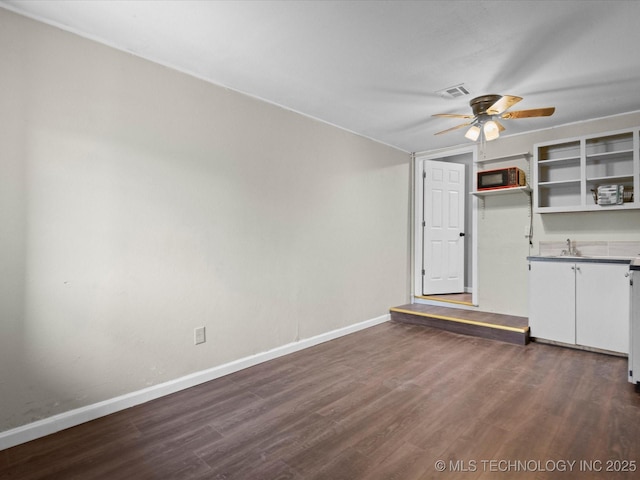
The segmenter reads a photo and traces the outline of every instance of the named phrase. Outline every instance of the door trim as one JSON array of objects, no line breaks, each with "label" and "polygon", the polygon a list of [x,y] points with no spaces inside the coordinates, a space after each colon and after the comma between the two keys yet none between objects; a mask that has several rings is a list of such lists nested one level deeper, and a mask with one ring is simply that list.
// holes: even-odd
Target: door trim
[{"label": "door trim", "polygon": [[[416,153],[412,155],[414,162],[412,170],[413,178],[412,186],[413,194],[412,204],[413,208],[413,217],[411,222],[413,245],[412,251],[413,255],[411,268],[412,272],[411,292],[412,302],[418,297],[422,295],[422,254],[423,238],[422,227],[423,211],[422,198],[424,193],[423,188],[423,164],[425,160],[435,160],[446,161],[446,158],[463,154],[471,154],[472,158],[472,178],[475,178],[477,170],[478,149],[476,144],[467,146],[433,152]],[[465,215],[471,215],[472,229],[472,275],[471,282],[473,305],[478,305],[478,292],[479,288],[478,279],[478,256],[477,221],[478,199],[472,195],[470,210]],[[471,188],[476,187],[472,184]]]}]

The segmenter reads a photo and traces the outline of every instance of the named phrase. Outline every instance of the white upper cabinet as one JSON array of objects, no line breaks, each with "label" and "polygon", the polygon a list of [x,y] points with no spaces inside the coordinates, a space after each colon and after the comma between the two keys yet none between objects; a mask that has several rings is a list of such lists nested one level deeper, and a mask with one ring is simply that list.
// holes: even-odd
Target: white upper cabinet
[{"label": "white upper cabinet", "polygon": [[[640,190],[639,128],[631,129],[542,143],[534,145],[533,183],[533,200],[534,212],[539,213],[582,211],[598,211],[640,208],[640,200],[632,192]],[[606,205],[597,200],[598,187],[622,186],[624,201],[620,204]]]}]

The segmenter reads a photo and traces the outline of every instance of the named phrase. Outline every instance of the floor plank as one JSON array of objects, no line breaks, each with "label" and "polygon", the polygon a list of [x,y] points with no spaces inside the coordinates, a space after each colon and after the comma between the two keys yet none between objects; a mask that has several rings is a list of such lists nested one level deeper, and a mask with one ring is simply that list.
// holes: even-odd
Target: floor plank
[{"label": "floor plank", "polygon": [[[285,479],[416,480],[431,479],[558,478],[559,472],[539,471],[491,472],[489,461],[591,461],[624,460],[640,463],[640,397],[626,380],[627,359],[535,343],[524,347],[415,325],[390,322],[310,348],[44,438],[0,452],[0,479],[189,479]],[[575,471],[562,478],[635,479],[633,472]],[[446,463],[444,473],[435,469],[438,459]]]}]

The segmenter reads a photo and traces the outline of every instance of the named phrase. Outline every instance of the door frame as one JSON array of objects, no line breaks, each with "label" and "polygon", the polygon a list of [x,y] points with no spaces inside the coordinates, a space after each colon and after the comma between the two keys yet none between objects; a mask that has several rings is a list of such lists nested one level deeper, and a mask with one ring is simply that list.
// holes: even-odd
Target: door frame
[{"label": "door frame", "polygon": [[[478,148],[476,144],[472,145],[442,150],[435,152],[412,153],[413,164],[412,168],[413,178],[413,197],[412,201],[413,209],[413,214],[411,223],[413,243],[413,259],[411,263],[412,273],[411,291],[412,303],[420,299],[416,297],[422,296],[423,231],[422,227],[423,215],[423,202],[424,188],[423,184],[424,160],[447,161],[447,157],[451,157],[463,154],[471,154],[471,177],[475,179],[477,171]],[[466,209],[465,216],[471,215],[472,230],[471,234],[472,266],[471,285],[473,306],[478,306],[478,255],[477,222],[478,200],[475,196],[471,196],[471,208]],[[472,180],[471,190],[475,188],[475,180]]]}]

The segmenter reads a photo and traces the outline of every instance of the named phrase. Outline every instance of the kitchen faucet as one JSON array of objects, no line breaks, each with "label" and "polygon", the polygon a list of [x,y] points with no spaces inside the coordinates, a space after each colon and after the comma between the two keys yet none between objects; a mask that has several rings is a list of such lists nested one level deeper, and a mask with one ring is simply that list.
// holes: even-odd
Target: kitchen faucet
[{"label": "kitchen faucet", "polygon": [[569,238],[566,240],[567,244],[567,250],[565,250],[562,252],[564,255],[573,256],[577,253],[576,252],[572,247],[571,241]]}]

